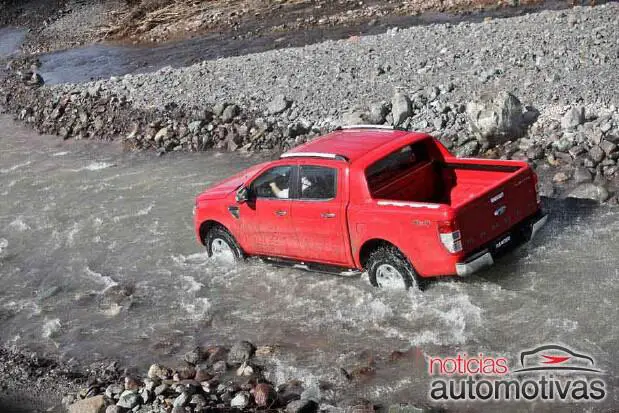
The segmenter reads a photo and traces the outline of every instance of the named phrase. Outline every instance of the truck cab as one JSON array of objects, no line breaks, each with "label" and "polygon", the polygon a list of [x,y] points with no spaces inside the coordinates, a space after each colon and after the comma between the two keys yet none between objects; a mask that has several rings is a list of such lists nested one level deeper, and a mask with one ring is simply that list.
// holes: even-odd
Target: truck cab
[{"label": "truck cab", "polygon": [[323,266],[368,272],[372,283],[380,287],[407,288],[429,278],[448,275],[467,276],[493,263],[496,256],[533,236],[546,221],[541,209],[536,175],[526,162],[456,158],[437,140],[427,134],[375,127],[354,127],[338,130],[284,153],[278,160],[255,166],[207,190],[197,197],[194,217],[197,236],[210,255],[225,257],[231,262],[247,255],[264,256],[308,266]]}]

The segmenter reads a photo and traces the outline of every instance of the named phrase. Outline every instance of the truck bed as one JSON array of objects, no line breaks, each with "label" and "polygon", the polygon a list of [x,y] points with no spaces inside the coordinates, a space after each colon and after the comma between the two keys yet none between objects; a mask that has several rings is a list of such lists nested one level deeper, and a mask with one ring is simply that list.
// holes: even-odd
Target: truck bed
[{"label": "truck bed", "polygon": [[390,180],[372,191],[373,199],[443,204],[454,209],[455,221],[462,234],[464,251],[469,252],[488,241],[508,232],[510,228],[536,212],[538,208],[532,174],[526,164],[516,161],[498,161],[483,159],[461,159],[453,157],[441,159],[429,159],[402,175]]}]

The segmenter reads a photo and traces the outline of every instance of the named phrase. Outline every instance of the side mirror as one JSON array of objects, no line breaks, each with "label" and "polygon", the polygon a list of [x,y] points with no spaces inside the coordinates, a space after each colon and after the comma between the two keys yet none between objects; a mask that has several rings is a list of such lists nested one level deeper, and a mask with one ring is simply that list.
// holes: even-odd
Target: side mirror
[{"label": "side mirror", "polygon": [[244,187],[239,188],[236,193],[236,202],[239,203],[243,203],[249,200],[249,190],[248,188],[243,186]]}]

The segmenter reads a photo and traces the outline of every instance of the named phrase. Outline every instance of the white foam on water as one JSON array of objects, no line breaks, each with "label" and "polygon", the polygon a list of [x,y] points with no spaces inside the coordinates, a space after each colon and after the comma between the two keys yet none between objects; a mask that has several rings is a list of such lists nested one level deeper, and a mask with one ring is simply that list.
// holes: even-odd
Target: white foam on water
[{"label": "white foam on water", "polygon": [[75,222],[67,233],[66,238],[67,246],[71,247],[74,246],[74,242],[75,236],[80,230],[81,225],[77,222]]},{"label": "white foam on water", "polygon": [[204,297],[197,297],[195,298],[186,298],[181,301],[181,307],[186,313],[189,319],[196,321],[209,321],[212,319],[211,310],[212,305],[208,298]]},{"label": "white foam on water", "polygon": [[116,166],[115,164],[107,162],[103,162],[95,161],[97,162],[93,162],[86,166],[81,168],[76,169],[72,169],[72,171],[76,172],[80,172],[85,170],[92,171],[97,171],[105,169]]},{"label": "white foam on water", "polygon": [[104,287],[101,292],[102,293],[111,288],[118,285],[118,282],[113,279],[112,277],[108,276],[104,276],[99,273],[94,271],[87,266],[85,269],[85,273],[93,280],[98,283],[103,284]]},{"label": "white foam on water", "polygon": [[205,285],[197,281],[194,277],[190,276],[181,276],[183,281],[183,286],[186,292],[190,293],[194,293],[200,291],[204,286]]},{"label": "white foam on water", "polygon": [[46,320],[42,328],[42,338],[52,338],[56,336],[60,333],[62,326],[60,321],[57,317],[56,319]]},{"label": "white foam on water", "polygon": [[31,227],[23,221],[22,217],[18,217],[9,224],[9,228],[15,231],[22,232],[26,231],[31,229]]},{"label": "white foam on water", "polygon": [[152,203],[148,206],[140,209],[133,213],[117,216],[116,216],[112,218],[114,222],[119,222],[126,219],[136,217],[146,216],[147,215],[151,212],[155,205],[154,201],[153,203]]},{"label": "white foam on water", "polygon": [[52,156],[56,157],[63,156],[64,156],[70,153],[71,152],[65,151],[61,151],[63,152],[57,152],[52,154]]},{"label": "white foam on water", "polygon": [[28,161],[26,162],[12,166],[12,167],[0,169],[0,173],[8,173],[16,170],[29,165],[33,162],[32,161]]},{"label": "white foam on water", "polygon": [[41,309],[37,303],[33,300],[29,299],[21,299],[19,300],[12,300],[7,302],[2,305],[2,307],[10,312],[17,314],[17,313],[26,312],[26,317],[31,318],[40,314],[41,314]]}]

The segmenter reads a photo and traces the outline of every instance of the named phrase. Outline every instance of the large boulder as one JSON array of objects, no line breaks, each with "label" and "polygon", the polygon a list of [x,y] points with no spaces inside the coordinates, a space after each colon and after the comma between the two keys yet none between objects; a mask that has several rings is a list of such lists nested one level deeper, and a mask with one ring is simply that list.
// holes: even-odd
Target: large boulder
[{"label": "large boulder", "polygon": [[606,201],[610,195],[607,189],[602,186],[597,185],[592,183],[583,183],[574,189],[569,195],[569,197],[583,199],[588,199],[596,201],[601,203]]},{"label": "large boulder", "polygon": [[483,143],[488,143],[492,146],[522,137],[525,129],[525,124],[523,116],[523,108],[521,103],[517,97],[508,92],[502,92],[495,96],[485,94],[480,96],[477,100],[469,102],[466,107],[466,112],[471,132]]}]

